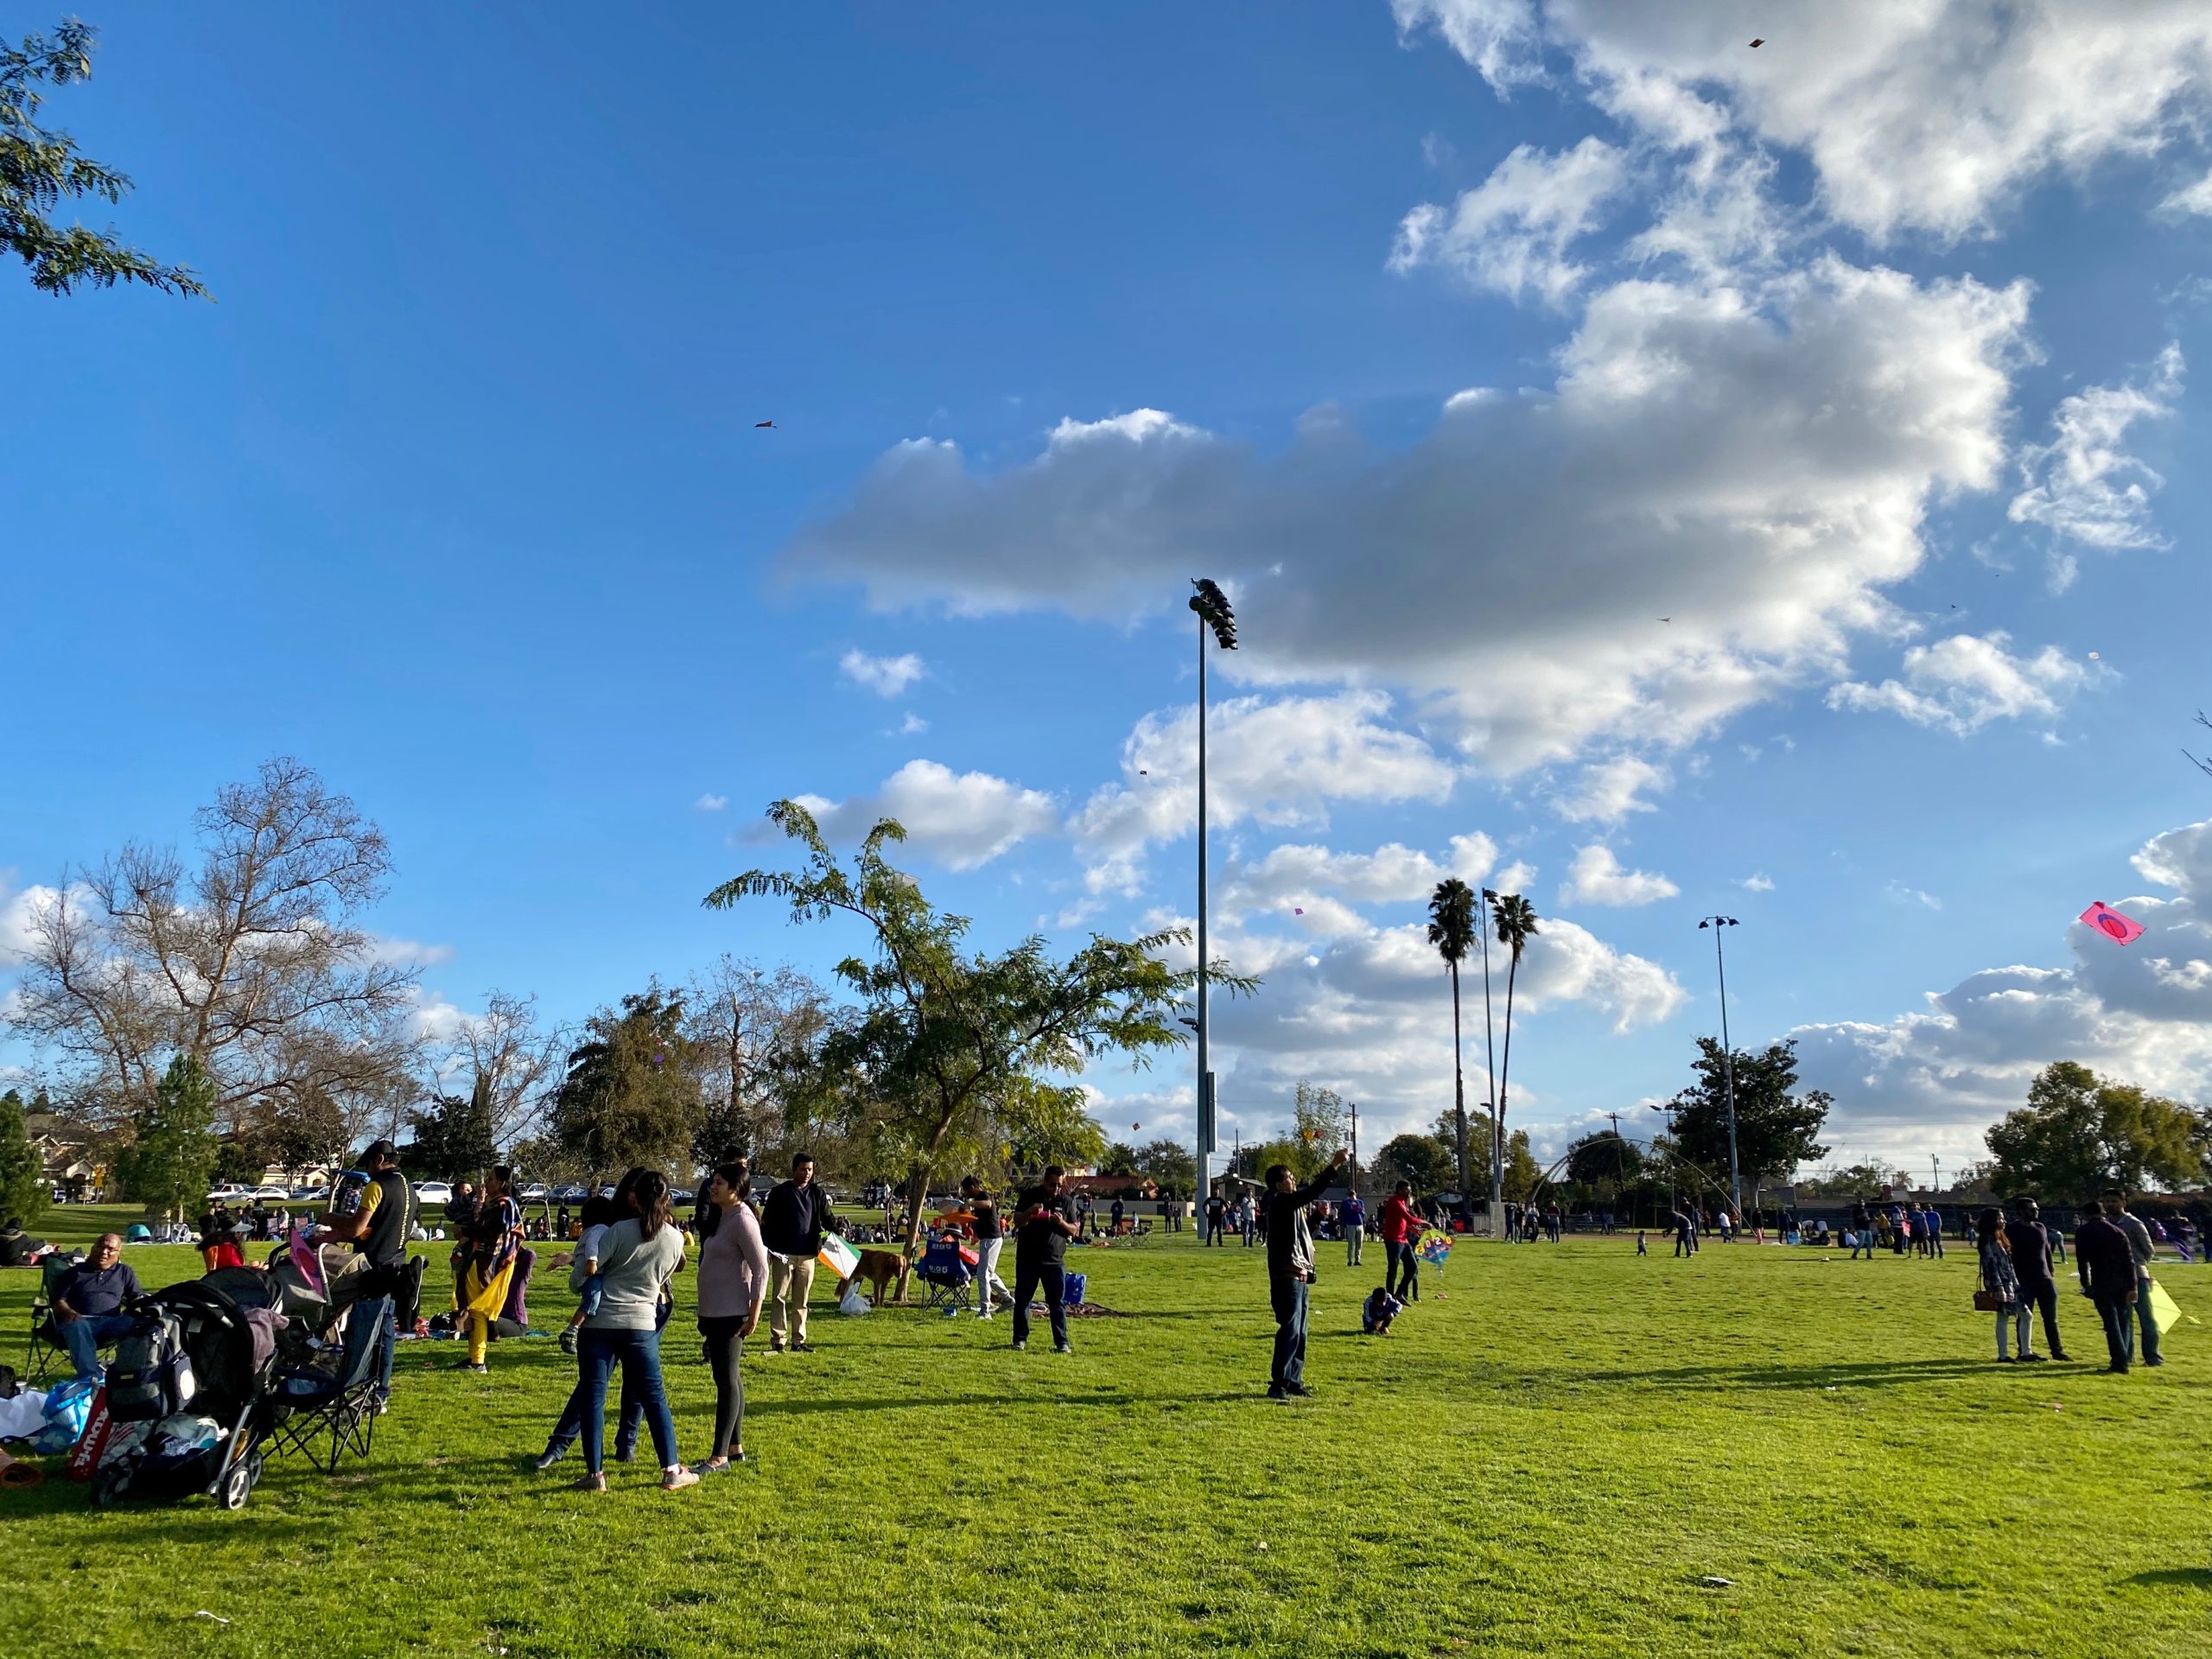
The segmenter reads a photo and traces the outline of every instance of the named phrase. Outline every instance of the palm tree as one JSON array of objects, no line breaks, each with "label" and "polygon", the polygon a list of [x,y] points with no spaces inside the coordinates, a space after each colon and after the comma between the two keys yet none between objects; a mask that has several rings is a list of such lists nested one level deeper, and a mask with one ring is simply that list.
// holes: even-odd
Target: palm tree
[{"label": "palm tree", "polygon": [[1465,881],[1452,877],[1438,884],[1432,897],[1427,938],[1446,963],[1451,981],[1453,1026],[1458,1180],[1463,1209],[1470,1201],[1470,1166],[1463,1073],[1460,1060],[1459,965],[1478,940],[1474,893]]},{"label": "palm tree", "polygon": [[1511,1027],[1515,982],[1518,966],[1527,942],[1539,932],[1537,914],[1522,895],[1502,893],[1492,903],[1491,912],[1498,944],[1510,950],[1507,1001],[1505,1009],[1503,1061],[1499,1071],[1495,1128],[1500,1162],[1494,1165],[1494,1197],[1502,1174],[1502,1153],[1504,1144],[1507,1103],[1507,1081],[1510,1075]]}]

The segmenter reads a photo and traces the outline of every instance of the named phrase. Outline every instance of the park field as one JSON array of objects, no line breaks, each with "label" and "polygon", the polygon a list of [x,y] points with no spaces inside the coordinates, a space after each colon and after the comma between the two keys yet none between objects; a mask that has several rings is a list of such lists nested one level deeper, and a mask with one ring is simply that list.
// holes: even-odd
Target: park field
[{"label": "park field", "polygon": [[[1999,1367],[1965,1251],[1942,1263],[1741,1244],[1637,1260],[1630,1236],[1509,1248],[1464,1243],[1389,1340],[1357,1335],[1357,1301],[1381,1276],[1379,1247],[1356,1274],[1325,1249],[1308,1372],[1319,1398],[1283,1407],[1262,1399],[1270,1327],[1259,1254],[1179,1238],[1077,1253],[1096,1299],[1130,1317],[1078,1321],[1073,1357],[1007,1351],[1007,1325],[898,1309],[850,1321],[817,1306],[817,1354],[749,1360],[747,1468],[668,1496],[645,1462],[614,1470],[605,1497],[529,1470],[574,1376],[550,1340],[496,1344],[488,1378],[455,1373],[453,1343],[406,1344],[372,1458],[331,1477],[280,1462],[236,1514],[204,1501],[99,1514],[64,1479],[0,1499],[0,1649],[14,1659],[71,1655],[505,1655],[509,1659],[654,1659],[732,1654],[832,1659],[1239,1653],[1314,1656],[2031,1656],[2212,1655],[2212,1270],[2171,1266],[2163,1275],[2186,1312],[2162,1370],[2103,1376],[2096,1325],[2077,1298],[2061,1308],[2075,1363]],[[706,1456],[712,1389],[682,1306],[664,1344],[683,1454]],[[137,1246],[127,1255],[150,1284],[196,1270],[188,1249]],[[0,1311],[16,1362],[33,1275],[0,1276]],[[550,1273],[533,1311],[550,1330],[570,1305]]]}]

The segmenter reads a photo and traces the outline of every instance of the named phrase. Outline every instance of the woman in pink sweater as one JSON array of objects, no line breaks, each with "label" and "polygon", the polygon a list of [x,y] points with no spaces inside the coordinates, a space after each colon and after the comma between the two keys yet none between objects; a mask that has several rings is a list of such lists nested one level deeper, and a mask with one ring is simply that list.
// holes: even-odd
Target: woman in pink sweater
[{"label": "woman in pink sweater", "polygon": [[747,1201],[751,1175],[747,1161],[740,1160],[719,1166],[709,1180],[706,1197],[720,1211],[716,1228],[700,1249],[696,1288],[697,1318],[716,1389],[716,1419],[713,1455],[699,1467],[702,1474],[724,1471],[746,1459],[741,1441],[743,1396],[741,1367],[742,1342],[756,1328],[768,1283],[768,1259],[758,1221]]}]

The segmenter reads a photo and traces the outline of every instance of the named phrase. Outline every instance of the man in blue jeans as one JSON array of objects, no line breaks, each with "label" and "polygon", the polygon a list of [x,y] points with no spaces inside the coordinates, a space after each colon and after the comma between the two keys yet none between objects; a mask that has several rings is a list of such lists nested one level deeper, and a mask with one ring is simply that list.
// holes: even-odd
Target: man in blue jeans
[{"label": "man in blue jeans", "polygon": [[375,1408],[379,1415],[387,1411],[397,1330],[397,1308],[410,1288],[407,1248],[416,1211],[412,1189],[398,1168],[394,1142],[381,1138],[371,1144],[363,1155],[363,1167],[369,1178],[353,1210],[326,1217],[324,1238],[330,1242],[353,1243],[356,1255],[343,1271],[368,1273],[357,1298],[389,1297],[378,1354]]},{"label": "man in blue jeans", "polygon": [[[2145,1224],[2126,1210],[2123,1195],[2116,1192],[2110,1194],[2105,1209],[2128,1239],[2135,1267],[2136,1281],[2133,1313],[2139,1328],[2140,1357],[2144,1364],[2155,1368],[2163,1364],[2158,1325],[2151,1299],[2155,1246]],[[2134,1331],[2131,1331],[2130,1351],[2135,1351]]]},{"label": "man in blue jeans", "polygon": [[121,1237],[113,1232],[101,1235],[87,1260],[63,1274],[55,1286],[54,1315],[77,1378],[94,1382],[103,1375],[97,1350],[129,1332],[134,1321],[121,1310],[143,1294],[132,1269],[120,1262]]},{"label": "man in blue jeans", "polygon": [[1268,1192],[1264,1202],[1270,1300],[1277,1326],[1273,1350],[1268,1398],[1278,1402],[1310,1396],[1312,1391],[1303,1384],[1303,1366],[1306,1344],[1310,1287],[1315,1278],[1313,1249],[1305,1211],[1330,1185],[1349,1159],[1349,1150],[1340,1148],[1329,1164],[1303,1186],[1294,1186],[1293,1173],[1287,1165],[1274,1165],[1266,1172]]}]

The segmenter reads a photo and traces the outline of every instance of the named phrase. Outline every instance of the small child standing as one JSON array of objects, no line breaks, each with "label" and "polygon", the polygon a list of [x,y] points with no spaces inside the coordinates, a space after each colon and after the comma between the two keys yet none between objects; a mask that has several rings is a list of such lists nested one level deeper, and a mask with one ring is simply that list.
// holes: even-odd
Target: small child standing
[{"label": "small child standing", "polygon": [[1362,1305],[1362,1327],[1363,1334],[1387,1336],[1395,1319],[1406,1305],[1392,1295],[1385,1287],[1377,1286]]},{"label": "small child standing", "polygon": [[558,1343],[563,1353],[572,1356],[577,1352],[579,1331],[586,1320],[600,1311],[604,1283],[599,1270],[601,1246],[605,1234],[615,1217],[613,1202],[595,1194],[583,1204],[581,1217],[582,1230],[571,1260],[569,1285],[580,1296],[579,1306],[562,1333]]},{"label": "small child standing", "polygon": [[1639,1229],[1637,1234],[1636,1247],[1636,1255],[1640,1257],[1648,1255],[1645,1230]]}]

